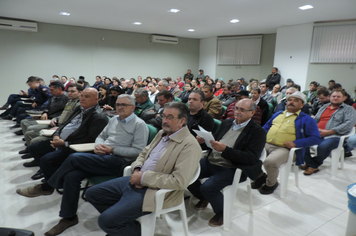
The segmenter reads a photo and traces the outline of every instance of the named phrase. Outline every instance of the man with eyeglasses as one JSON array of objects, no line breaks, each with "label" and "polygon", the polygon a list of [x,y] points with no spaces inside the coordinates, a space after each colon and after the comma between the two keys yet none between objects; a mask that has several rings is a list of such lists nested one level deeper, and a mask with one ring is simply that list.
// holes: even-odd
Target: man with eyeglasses
[{"label": "man with eyeglasses", "polygon": [[57,235],[66,229],[78,223],[78,218],[76,214],[78,206],[79,195],[81,186],[81,181],[89,176],[101,175],[110,176],[121,175],[120,170],[129,163],[133,162],[146,145],[149,131],[144,121],[137,117],[134,113],[135,105],[135,101],[133,97],[126,94],[118,96],[116,103],[116,110],[118,115],[113,117],[108,124],[96,139],[94,153],[74,153],[70,155],[56,171],[46,178],[48,182],[43,185],[48,188],[45,192],[38,187],[33,188],[31,195],[22,194],[25,190],[19,190],[18,193],[28,197],[34,197],[52,194],[55,188],[63,188],[63,193],[60,214],[61,219],[59,223],[46,233],[47,236]]},{"label": "man with eyeglasses", "polygon": [[[188,187],[189,191],[200,200],[195,206],[195,210],[204,210],[210,202],[213,209],[215,216],[209,220],[209,225],[214,227],[223,225],[223,195],[220,191],[225,187],[232,184],[236,169],[237,168],[242,170],[240,181],[246,180],[247,176],[252,179],[256,179],[259,173],[262,163],[259,159],[265,143],[266,137],[266,133],[261,127],[251,119],[255,113],[256,105],[251,99],[243,99],[236,103],[235,110],[235,118],[224,120],[221,124],[218,131],[214,135],[215,141],[211,140],[210,143],[214,149],[210,151],[207,157],[200,160],[201,171],[198,179],[208,178],[203,184],[198,180]],[[199,143],[206,142],[203,138],[196,136]]]},{"label": "man with eyeglasses", "polygon": [[266,171],[267,175],[261,170],[259,176],[256,181],[251,184],[252,189],[259,189],[260,194],[271,194],[278,186],[277,178],[279,171],[279,167],[283,164],[287,162],[290,149],[294,147],[302,148],[295,152],[296,165],[302,165],[304,162],[304,153],[310,146],[320,144],[321,138],[315,120],[303,112],[301,110],[306,103],[306,99],[303,93],[298,91],[286,96],[287,103],[287,107],[286,111],[281,111],[274,114],[271,118],[262,128],[267,132],[267,139],[265,147],[267,153],[267,157],[263,164]]},{"label": "man with eyeglasses", "polygon": [[165,103],[162,119],[162,129],[153,140],[139,155],[136,160],[131,166],[133,171],[132,175],[116,179],[93,186],[89,188],[86,195],[87,199],[101,214],[98,220],[100,227],[109,235],[121,235],[136,236],[141,235],[141,231],[140,226],[136,219],[155,210],[155,202],[154,197],[156,192],[160,189],[175,189],[166,195],[162,208],[168,208],[176,206],[181,203],[185,190],[197,170],[202,153],[199,144],[189,131],[186,125],[188,117],[188,109],[185,104],[178,102]]}]

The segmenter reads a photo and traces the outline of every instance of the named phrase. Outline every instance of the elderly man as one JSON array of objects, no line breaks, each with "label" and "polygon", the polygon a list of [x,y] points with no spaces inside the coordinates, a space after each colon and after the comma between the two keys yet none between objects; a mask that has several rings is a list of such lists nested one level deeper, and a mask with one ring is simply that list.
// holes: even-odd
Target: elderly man
[{"label": "elderly man", "polygon": [[157,90],[156,85],[154,82],[150,82],[149,84],[148,82],[148,89],[149,91],[148,95],[150,100],[152,104],[155,103],[156,98],[156,94],[157,95],[159,91]]},{"label": "elderly man", "polygon": [[[235,118],[223,121],[219,129],[215,134],[215,141],[211,140],[210,143],[214,149],[209,153],[208,157],[200,160],[201,170],[199,179],[209,177],[203,184],[198,180],[188,187],[192,194],[200,200],[195,206],[196,210],[204,210],[210,202],[213,209],[215,216],[209,220],[209,225],[213,227],[219,226],[223,224],[223,195],[220,191],[225,187],[232,184],[236,168],[242,169],[242,173],[240,181],[244,181],[247,176],[253,179],[257,177],[262,164],[259,160],[261,154],[265,143],[266,138],[265,131],[251,119],[255,112],[256,106],[252,100],[248,99],[244,99],[236,103],[235,112]],[[197,136],[199,143],[205,142],[204,138]]]},{"label": "elderly man", "polygon": [[143,88],[138,88],[134,93],[135,98],[136,100],[135,109],[134,113],[139,117],[141,116],[142,112],[146,111],[144,110],[149,110],[153,108],[154,105],[153,104],[150,99],[149,99],[147,90],[146,90]]},{"label": "elderly man", "polygon": [[157,87],[158,91],[166,90],[168,89],[168,85],[169,85],[167,81],[168,80],[161,80],[160,82],[159,80]]},{"label": "elderly man", "polygon": [[178,102],[166,103],[163,113],[163,119],[162,130],[158,133],[154,139],[141,153],[132,165],[133,172],[131,176],[115,179],[89,188],[86,195],[87,199],[101,214],[99,218],[99,226],[109,235],[113,235],[132,236],[141,235],[140,227],[135,220],[139,217],[155,210],[154,194],[160,189],[174,189],[172,193],[167,194],[162,208],[167,208],[175,206],[181,203],[185,189],[191,180],[199,164],[199,160],[202,154],[199,144],[191,134],[186,126],[188,115],[188,109],[185,104]]},{"label": "elderly man", "polygon": [[[281,111],[283,112],[284,111],[287,109],[287,100],[285,96],[276,107],[273,113],[274,114]],[[295,87],[291,87],[287,89],[285,95],[287,96],[294,93],[294,92],[298,91]],[[309,114],[309,105],[307,103],[303,106],[302,110],[304,113]]]},{"label": "elderly man", "polygon": [[272,90],[274,86],[274,85],[279,84],[280,84],[281,75],[279,74],[278,73],[278,69],[277,67],[273,67],[272,70],[272,74],[268,75],[267,79],[266,80],[266,84],[267,82],[270,86],[270,90]]},{"label": "elderly man", "polygon": [[170,91],[173,95],[175,97],[179,98],[182,92],[179,88],[179,86],[177,86],[177,82],[172,80],[169,83]]},{"label": "elderly man", "polygon": [[96,139],[95,144],[94,154],[88,153],[75,153],[70,155],[59,168],[46,182],[53,188],[43,191],[39,185],[33,189],[32,197],[52,194],[55,188],[63,188],[63,194],[60,213],[59,215],[63,218],[61,221],[44,235],[48,236],[52,236],[60,234],[66,229],[78,223],[78,217],[76,214],[78,206],[79,194],[82,180],[89,176],[96,175],[120,175],[119,171],[125,164],[133,162],[146,145],[148,137],[148,129],[145,123],[133,113],[135,106],[135,101],[133,97],[125,94],[118,96],[116,103],[117,116],[113,117],[108,124]]},{"label": "elderly man", "polygon": [[233,97],[232,96],[231,85],[229,84],[224,84],[222,87],[223,91],[224,92],[217,97],[217,98],[221,101],[222,105],[227,107],[234,102],[235,102],[235,98]]},{"label": "elderly man", "polygon": [[203,109],[205,109],[212,117],[216,119],[220,119],[222,111],[222,103],[214,96],[213,89],[211,86],[205,85],[202,89],[202,90],[205,95],[205,101]]},{"label": "elderly man", "polygon": [[356,122],[356,112],[354,108],[344,103],[343,102],[345,98],[345,92],[342,90],[334,90],[330,96],[330,104],[326,104],[320,108],[318,112],[314,118],[318,125],[320,135],[323,139],[317,148],[317,156],[311,157],[309,149],[306,151],[304,158],[306,164],[301,167],[304,171],[304,175],[310,175],[319,171],[318,167],[323,164],[324,159],[325,159],[330,155],[331,151],[337,147],[341,136],[349,133],[354,126]]},{"label": "elderly man", "polygon": [[267,153],[267,157],[263,164],[265,169],[266,169],[267,175],[261,171],[259,178],[250,186],[254,189],[259,189],[260,194],[271,194],[278,186],[277,178],[279,171],[279,167],[283,164],[287,162],[290,149],[294,147],[303,148],[296,151],[296,165],[302,165],[304,161],[303,158],[305,150],[310,146],[318,144],[321,140],[316,123],[310,116],[301,111],[302,108],[306,102],[305,96],[301,92],[297,91],[287,96],[287,110],[283,112],[281,111],[273,115],[272,117],[263,127],[267,133],[267,139],[265,147]]},{"label": "elderly man", "polygon": [[162,127],[162,115],[164,108],[164,106],[166,103],[174,101],[174,97],[173,97],[172,93],[167,90],[162,90],[157,94],[157,98],[158,102],[154,105],[153,109],[147,110],[146,110],[142,113],[141,118],[142,119],[148,124],[150,124],[157,128],[159,131]]}]

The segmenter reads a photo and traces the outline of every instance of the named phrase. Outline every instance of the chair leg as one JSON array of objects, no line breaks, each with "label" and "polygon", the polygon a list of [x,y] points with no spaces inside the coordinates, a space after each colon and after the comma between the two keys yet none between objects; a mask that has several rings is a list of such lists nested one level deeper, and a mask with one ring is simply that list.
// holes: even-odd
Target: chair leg
[{"label": "chair leg", "polygon": [[281,188],[280,193],[280,197],[283,198],[285,197],[287,189],[288,182],[290,170],[291,166],[287,165],[284,165],[284,166],[280,168],[280,182],[281,182],[280,186]]},{"label": "chair leg", "polygon": [[140,221],[141,225],[141,235],[144,236],[154,236],[156,220],[156,214],[155,212],[151,212],[153,213],[143,216],[137,219]]},{"label": "chair leg", "polygon": [[182,205],[182,206],[179,210],[181,218],[181,219],[183,226],[184,232],[186,236],[189,236],[188,222],[187,217],[185,206],[184,201]]},{"label": "chair leg", "polygon": [[231,226],[232,216],[233,207],[234,199],[236,194],[232,193],[234,192],[231,186],[225,188],[223,191],[224,201],[223,217],[224,219],[223,228],[225,231],[229,231]]},{"label": "chair leg", "polygon": [[349,210],[348,220],[347,224],[346,233],[345,235],[348,236],[352,236],[356,235],[356,223],[355,225],[356,220],[356,216],[353,212]]},{"label": "chair leg", "polygon": [[340,157],[340,155],[341,153],[335,150],[334,149],[331,153],[331,157],[332,161],[331,166],[331,176],[335,176],[338,168]]},{"label": "chair leg", "polygon": [[299,187],[298,170],[298,166],[295,164],[293,165],[295,177],[295,183],[296,187]]},{"label": "chair leg", "polygon": [[249,207],[250,213],[253,213],[253,204],[252,199],[251,186],[251,182],[249,178],[248,177],[246,181],[247,185],[247,192],[249,199]]},{"label": "chair leg", "polygon": [[343,148],[341,151],[340,164],[340,166],[343,171],[344,167],[345,152]]}]

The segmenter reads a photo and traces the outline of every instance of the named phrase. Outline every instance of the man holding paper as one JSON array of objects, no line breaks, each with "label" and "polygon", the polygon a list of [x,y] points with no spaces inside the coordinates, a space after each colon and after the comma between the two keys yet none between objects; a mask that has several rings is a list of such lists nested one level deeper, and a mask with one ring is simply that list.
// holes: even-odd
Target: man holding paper
[{"label": "man holding paper", "polygon": [[[256,179],[260,171],[262,163],[259,159],[265,144],[266,138],[266,133],[260,126],[251,119],[255,113],[256,105],[251,99],[243,99],[235,104],[235,118],[224,120],[217,131],[214,135],[216,141],[210,140],[210,143],[213,149],[206,158],[200,159],[201,172],[198,180],[188,187],[192,194],[200,200],[195,206],[195,210],[204,210],[209,202],[214,210],[215,216],[209,222],[210,226],[215,227],[223,224],[223,197],[221,190],[225,187],[232,184],[236,168],[240,168],[242,172],[240,181],[244,181],[247,176],[252,179]],[[202,143],[206,141],[197,135],[198,142]],[[210,178],[201,185],[199,179]]]}]

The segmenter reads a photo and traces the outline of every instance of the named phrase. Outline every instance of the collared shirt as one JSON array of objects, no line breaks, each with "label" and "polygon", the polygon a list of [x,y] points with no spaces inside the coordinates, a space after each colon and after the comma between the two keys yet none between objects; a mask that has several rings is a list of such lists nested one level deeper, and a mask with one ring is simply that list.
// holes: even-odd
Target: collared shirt
[{"label": "collared shirt", "polygon": [[260,97],[261,98],[259,95],[258,99],[254,102],[257,106],[260,101]]},{"label": "collared shirt", "polygon": [[135,116],[135,115],[133,112],[131,115],[122,120],[122,118],[121,120],[119,115],[117,118],[117,120],[122,123],[127,123],[131,121]]},{"label": "collared shirt", "polygon": [[317,123],[319,129],[325,129],[326,127],[327,122],[329,121],[331,117],[334,113],[335,112],[337,111],[338,107],[332,109],[330,104],[321,115],[319,120],[318,125]]},{"label": "collared shirt", "polygon": [[251,118],[250,119],[240,124],[237,124],[235,119],[233,122],[232,129],[235,131],[244,127],[250,122]]},{"label": "collared shirt", "polygon": [[151,170],[149,171],[154,171],[156,165],[159,158],[163,155],[164,151],[165,151],[170,139],[171,139],[181,131],[184,127],[183,127],[177,131],[169,136],[166,136],[166,134],[163,134],[161,139],[159,143],[153,148],[150,154],[144,163],[141,169],[141,172],[143,172],[143,174],[141,178],[141,184],[144,175],[146,171]]}]

